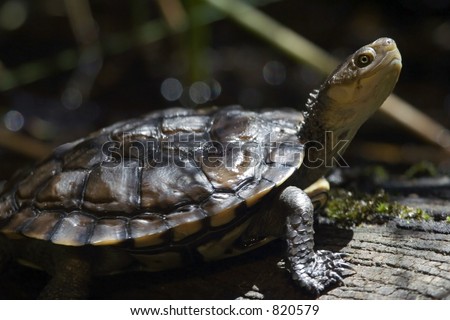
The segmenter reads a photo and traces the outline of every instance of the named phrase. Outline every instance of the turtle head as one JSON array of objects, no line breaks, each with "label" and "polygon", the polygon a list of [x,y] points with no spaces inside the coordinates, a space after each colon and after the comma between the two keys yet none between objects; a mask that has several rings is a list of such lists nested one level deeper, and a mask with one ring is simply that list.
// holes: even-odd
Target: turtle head
[{"label": "turtle head", "polygon": [[400,53],[394,40],[387,38],[381,38],[356,51],[331,73],[319,90],[312,94],[307,104],[307,110],[299,134],[300,140],[305,144],[306,152],[301,171],[301,180],[307,186],[325,174],[328,169],[336,164],[337,159],[343,160],[342,155],[348,144],[354,136],[359,128],[383,103],[393,90],[398,79],[402,66]]},{"label": "turtle head", "polygon": [[360,126],[378,109],[393,90],[398,79],[402,65],[400,53],[394,40],[387,38],[381,38],[356,51],[331,73],[320,89],[317,96],[318,104],[310,108],[321,108],[317,113],[324,128],[332,130],[343,130],[355,133]]}]

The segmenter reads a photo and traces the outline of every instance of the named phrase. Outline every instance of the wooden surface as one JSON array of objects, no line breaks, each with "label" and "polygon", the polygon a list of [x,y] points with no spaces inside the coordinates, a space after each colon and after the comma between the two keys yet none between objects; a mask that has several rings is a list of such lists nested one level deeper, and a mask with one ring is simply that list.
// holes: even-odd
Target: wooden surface
[{"label": "wooden surface", "polygon": [[[344,252],[348,254],[347,260],[353,265],[355,271],[348,271],[344,280],[345,286],[333,287],[318,299],[450,299],[450,222],[446,222],[450,216],[450,177],[445,177],[429,178],[385,183],[382,187],[389,192],[391,200],[413,207],[420,207],[430,215],[429,221],[393,219],[382,225],[361,225],[347,229],[339,228],[330,223],[316,226],[316,248]],[[242,297],[256,285],[265,299],[313,299],[294,284],[287,271],[279,268],[277,264],[284,256],[285,247],[283,240],[277,240],[248,254],[213,263],[194,266],[184,269],[158,273],[132,273],[96,278],[92,282],[91,299],[234,299]],[[50,277],[42,272],[14,264],[0,273],[0,299],[35,299]],[[367,187],[367,179],[358,179],[352,178],[350,182],[361,181]],[[353,185],[351,189],[362,189],[363,185]]]},{"label": "wooden surface", "polygon": [[[394,221],[384,225],[366,225],[347,230],[323,225],[318,228],[317,239],[317,247],[349,253],[348,260],[354,267],[356,273],[349,272],[345,280],[345,286],[333,288],[318,299],[450,299],[450,235],[446,234],[398,228]],[[277,262],[283,257],[284,245],[283,241],[276,241],[247,255],[227,260],[186,269],[160,273],[132,273],[99,278],[95,279],[92,285],[92,298],[97,299],[235,299],[242,296],[256,285],[266,299],[313,299],[305,294],[290,280],[288,272],[277,267]],[[49,278],[43,273],[16,265],[0,276],[1,285],[0,298],[7,299],[33,299]]]},{"label": "wooden surface", "polygon": [[349,253],[351,263],[355,266],[356,274],[345,279],[346,287],[340,287],[330,291],[320,299],[450,299],[450,236],[446,234],[439,234],[428,232],[397,229],[392,223],[387,226],[362,226],[354,229],[352,240],[342,251]]}]

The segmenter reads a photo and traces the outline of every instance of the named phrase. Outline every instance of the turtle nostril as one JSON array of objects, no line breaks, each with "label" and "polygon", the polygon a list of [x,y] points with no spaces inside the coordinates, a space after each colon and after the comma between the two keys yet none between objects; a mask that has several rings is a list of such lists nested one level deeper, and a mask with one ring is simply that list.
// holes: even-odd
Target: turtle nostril
[{"label": "turtle nostril", "polygon": [[395,41],[393,39],[389,38],[385,38],[385,42],[384,45],[386,46],[390,46],[395,44]]}]

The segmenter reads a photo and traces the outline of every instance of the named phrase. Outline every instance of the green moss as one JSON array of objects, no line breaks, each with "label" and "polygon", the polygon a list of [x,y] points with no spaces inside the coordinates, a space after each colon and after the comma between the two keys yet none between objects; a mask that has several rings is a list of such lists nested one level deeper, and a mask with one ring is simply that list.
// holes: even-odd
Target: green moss
[{"label": "green moss", "polygon": [[412,219],[423,220],[427,221],[431,219],[430,215],[429,215],[423,210],[419,208],[412,208],[407,206],[403,206],[398,204],[394,204],[394,206],[399,208],[395,208],[397,212],[396,216],[403,219]]},{"label": "green moss", "polygon": [[348,226],[357,225],[361,223],[384,223],[393,218],[398,217],[404,219],[416,219],[428,221],[432,218],[424,211],[418,208],[414,208],[389,201],[388,195],[382,190],[374,194],[357,194],[341,189],[337,189],[330,192],[330,198],[324,211],[326,216],[341,225]]},{"label": "green moss", "polygon": [[450,216],[447,216],[445,221],[448,223],[450,223]]}]

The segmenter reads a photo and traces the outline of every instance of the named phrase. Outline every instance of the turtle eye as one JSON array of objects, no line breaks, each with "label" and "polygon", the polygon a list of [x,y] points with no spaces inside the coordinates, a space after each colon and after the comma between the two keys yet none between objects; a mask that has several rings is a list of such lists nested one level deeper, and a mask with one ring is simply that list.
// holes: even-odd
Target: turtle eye
[{"label": "turtle eye", "polygon": [[373,60],[374,59],[372,55],[365,53],[363,54],[361,54],[356,58],[355,63],[357,66],[357,67],[361,68],[365,67],[370,64]]}]

